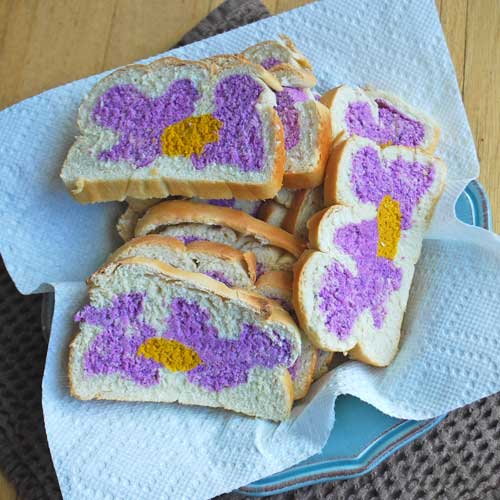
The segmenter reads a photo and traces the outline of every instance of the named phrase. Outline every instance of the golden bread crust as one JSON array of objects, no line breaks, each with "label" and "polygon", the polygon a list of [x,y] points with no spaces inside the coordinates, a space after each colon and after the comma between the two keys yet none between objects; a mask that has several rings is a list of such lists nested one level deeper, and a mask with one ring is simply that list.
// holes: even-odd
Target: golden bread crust
[{"label": "golden bread crust", "polygon": [[289,271],[268,271],[259,277],[256,283],[256,289],[267,286],[280,289],[287,293],[292,292],[293,282],[293,273]]},{"label": "golden bread crust", "polygon": [[286,231],[272,226],[241,211],[230,208],[179,200],[173,200],[160,203],[154,206],[138,221],[135,234],[141,236],[149,233],[151,228],[182,223],[196,223],[226,226],[240,233],[253,235],[266,240],[272,245],[283,249],[298,258],[306,245]]},{"label": "golden bread crust", "polygon": [[292,203],[283,222],[282,227],[284,229],[294,235],[297,229],[298,219],[303,208],[304,202],[306,201],[309,191],[307,188],[302,190],[297,190],[294,195],[292,199]]},{"label": "golden bread crust", "polygon": [[343,141],[333,146],[326,168],[324,182],[324,202],[325,206],[337,204],[336,196],[336,192],[338,177],[338,168],[342,160],[343,155],[349,141]]},{"label": "golden bread crust", "polygon": [[303,306],[304,301],[303,296],[303,287],[300,282],[304,279],[304,270],[309,260],[315,252],[314,250],[306,250],[294,265],[293,273],[292,302],[297,319],[300,326],[309,339],[316,347],[321,348],[315,341],[315,336],[310,333],[308,318]]},{"label": "golden bread crust", "polygon": [[307,172],[285,172],[283,180],[283,186],[292,189],[303,189],[316,187],[322,183],[325,173],[325,168],[328,161],[329,153],[332,142],[332,136],[330,112],[329,109],[319,102],[315,101],[319,124],[317,145],[316,146],[319,152],[318,161],[314,168]]},{"label": "golden bread crust", "polygon": [[248,275],[253,284],[255,282],[256,272],[256,261],[253,252],[244,252],[222,243],[207,241],[196,241],[186,244],[175,238],[161,235],[152,234],[133,238],[120,247],[108,258],[107,262],[121,260],[129,248],[153,245],[157,245],[172,249],[179,252],[190,252],[203,253],[209,256],[215,256],[226,261],[231,261],[241,265]]}]

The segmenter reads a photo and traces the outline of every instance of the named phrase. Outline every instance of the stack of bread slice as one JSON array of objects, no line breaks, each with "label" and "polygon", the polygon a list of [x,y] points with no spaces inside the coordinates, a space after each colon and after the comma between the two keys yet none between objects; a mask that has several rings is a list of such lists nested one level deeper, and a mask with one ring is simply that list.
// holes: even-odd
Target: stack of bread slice
[{"label": "stack of bread slice", "polygon": [[326,93],[321,100],[330,107],[334,140],[324,181],[324,209],[309,219],[308,228],[310,250],[304,253],[295,268],[294,299],[295,310],[301,325],[315,345],[328,351],[349,353],[350,357],[377,366],[387,366],[397,353],[403,318],[416,263],[420,254],[424,234],[445,183],[446,167],[440,159],[432,155],[439,137],[439,129],[431,118],[390,94],[369,89],[365,90],[344,85]]},{"label": "stack of bread slice", "polygon": [[433,120],[389,94],[343,86],[318,97],[312,65],[286,36],[249,47],[243,53],[190,62],[167,57],[146,66],[128,66],[99,81],[81,105],[77,122],[82,132],[69,152],[60,176],[79,202],[127,201],[116,227],[124,242],[88,280],[89,303],[74,315],[79,329],[70,349],[69,376],[72,395],[81,399],[170,402],[223,408],[257,417],[279,421],[288,418],[294,401],[306,397],[312,383],[331,369],[334,352],[341,352],[375,365],[386,365],[396,353],[401,322],[425,228],[444,183],[444,164],[432,155],[440,133]]}]

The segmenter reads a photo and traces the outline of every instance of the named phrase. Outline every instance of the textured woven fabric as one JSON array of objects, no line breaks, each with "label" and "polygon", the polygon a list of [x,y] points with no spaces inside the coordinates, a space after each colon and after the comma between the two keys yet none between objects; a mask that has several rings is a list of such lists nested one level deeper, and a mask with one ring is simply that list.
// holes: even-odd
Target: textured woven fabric
[{"label": "textured woven fabric", "polygon": [[[452,413],[434,430],[401,450],[370,473],[352,480],[338,481],[312,486],[272,497],[278,499],[414,499],[500,499],[500,395],[495,395]],[[42,296],[22,296],[16,290],[2,264],[0,268],[0,412],[0,468],[14,484],[21,499],[60,499],[57,480],[52,465],[44,431],[41,403],[41,381],[47,346],[42,334],[41,315]],[[181,46],[262,18],[270,15],[258,0],[243,1],[228,0],[181,40]],[[226,499],[241,499],[240,495],[233,493],[219,497]]]},{"label": "textured woven fabric", "polygon": [[262,3],[258,0],[226,0],[221,6],[213,11],[192,30],[185,35],[178,43],[178,47],[199,41],[214,35],[219,34],[255,21],[269,17],[269,13]]},{"label": "textured woven fabric", "polygon": [[13,483],[21,499],[55,499],[60,497],[59,488],[51,460],[44,429],[41,401],[41,383],[46,355],[47,345],[42,335],[41,318],[42,295],[27,296],[19,295],[1,261],[0,275],[0,469]]},{"label": "textured woven fabric", "polygon": [[[398,500],[417,499],[440,500],[500,500],[500,393],[451,413],[435,428],[427,434],[411,443],[374,469],[371,473],[349,480],[331,482],[302,488],[291,492],[270,497],[274,500],[309,499],[352,500]],[[240,500],[242,496],[234,493],[218,497],[225,500]]]}]

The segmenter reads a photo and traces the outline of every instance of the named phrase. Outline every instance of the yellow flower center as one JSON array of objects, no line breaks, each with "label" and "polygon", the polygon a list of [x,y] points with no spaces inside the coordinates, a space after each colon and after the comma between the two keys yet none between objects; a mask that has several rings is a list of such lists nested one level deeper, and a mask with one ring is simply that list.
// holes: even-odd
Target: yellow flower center
[{"label": "yellow flower center", "polygon": [[161,137],[162,151],[164,155],[171,156],[182,156],[189,157],[192,153],[201,154],[206,144],[219,141],[219,130],[223,123],[209,114],[187,118],[165,128]]},{"label": "yellow flower center", "polygon": [[401,222],[402,216],[398,200],[393,200],[391,196],[387,195],[382,200],[379,206],[377,214],[377,222],[379,238],[378,241],[377,256],[393,260],[396,256],[401,233]]},{"label": "yellow flower center", "polygon": [[182,372],[191,370],[203,362],[194,350],[175,340],[154,337],[147,340],[140,346],[137,353],[147,358],[156,361],[172,372],[182,371]]}]

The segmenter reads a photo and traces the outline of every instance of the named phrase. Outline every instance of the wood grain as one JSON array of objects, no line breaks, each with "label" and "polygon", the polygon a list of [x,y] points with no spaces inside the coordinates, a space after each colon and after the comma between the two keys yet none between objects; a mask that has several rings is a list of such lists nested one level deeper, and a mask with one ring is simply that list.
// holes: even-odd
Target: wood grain
[{"label": "wood grain", "polygon": [[[54,86],[164,51],[174,44],[209,12],[220,4],[220,0],[0,0],[0,109]],[[500,5],[499,0],[435,0],[437,5],[476,143],[481,164],[481,181],[488,191],[492,204],[493,216],[496,230],[500,232],[500,169],[496,166],[500,158]],[[310,2],[309,0],[262,0],[273,15]],[[12,500],[16,498],[14,491],[0,473],[0,500]]]},{"label": "wood grain", "polygon": [[466,37],[467,0],[440,0],[439,5],[440,18],[446,37],[450,55],[454,64],[459,86],[463,94],[463,85]]},{"label": "wood grain", "polygon": [[9,482],[0,470],[0,500],[18,500],[15,489]]},{"label": "wood grain", "polygon": [[481,166],[480,180],[485,186],[490,198],[493,211],[494,225],[496,232],[500,232],[500,77],[500,5],[498,0],[469,0],[467,10],[466,41],[463,96],[467,113],[473,134]]},{"label": "wood grain", "polygon": [[106,49],[106,56],[104,60],[103,69],[112,68],[163,52],[180,40],[184,34],[201,21],[210,11],[210,2],[205,0],[180,2],[175,1],[165,2],[165,0],[116,0],[116,6],[112,25]]}]

